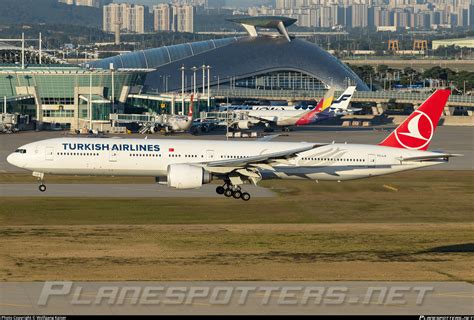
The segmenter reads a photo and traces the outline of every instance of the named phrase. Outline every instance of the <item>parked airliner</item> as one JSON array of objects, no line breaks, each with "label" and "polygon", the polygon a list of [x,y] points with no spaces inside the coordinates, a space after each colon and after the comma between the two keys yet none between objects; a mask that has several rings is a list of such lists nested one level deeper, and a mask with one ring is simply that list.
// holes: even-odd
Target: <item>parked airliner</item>
[{"label": "parked airliner", "polygon": [[351,113],[353,111],[349,109],[350,102],[355,91],[356,87],[348,87],[344,93],[336,100],[334,100],[334,89],[330,89],[320,101],[315,108],[309,111],[305,110],[263,110],[233,111],[234,113],[246,115],[244,119],[235,121],[232,126],[239,129],[248,129],[252,126],[259,124],[265,124],[266,128],[283,127],[283,131],[290,131],[290,126],[298,126],[314,124],[323,120]]},{"label": "parked airliner", "polygon": [[450,90],[438,90],[404,121],[400,126],[378,145],[327,143],[298,143],[263,141],[211,141],[189,140],[68,138],[49,139],[24,145],[8,156],[7,162],[16,166],[33,172],[40,182],[40,191],[44,192],[46,188],[43,182],[44,175],[50,174],[134,176],[146,176],[155,177],[158,183],[167,184],[170,188],[183,189],[198,188],[215,180],[223,180],[223,185],[217,187],[216,193],[248,201],[251,195],[241,190],[241,186],[247,183],[256,184],[263,179],[300,179],[342,181],[383,175],[446,163],[454,154],[427,151],[444,107],[450,95]]}]

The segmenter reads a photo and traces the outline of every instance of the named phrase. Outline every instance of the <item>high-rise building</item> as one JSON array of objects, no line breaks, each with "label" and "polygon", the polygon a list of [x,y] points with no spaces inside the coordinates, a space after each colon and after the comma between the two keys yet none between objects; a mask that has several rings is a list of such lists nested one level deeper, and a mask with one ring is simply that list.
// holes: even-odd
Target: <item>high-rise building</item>
[{"label": "high-rise building", "polygon": [[58,2],[63,3],[70,5],[83,6],[100,8],[113,2],[113,0],[58,0]]},{"label": "high-rise building", "polygon": [[73,5],[75,4],[75,0],[58,0],[59,3],[63,3],[69,5]]},{"label": "high-rise building", "polygon": [[114,3],[104,6],[103,11],[103,31],[108,32],[116,32],[117,27],[126,32],[140,33],[144,33],[145,29],[144,24],[144,18],[145,10],[144,6],[140,5],[134,5],[122,3],[123,4],[117,4]]},{"label": "high-rise building", "polygon": [[[340,25],[350,28],[378,27],[383,26],[405,28],[428,28],[440,26],[445,27],[466,27],[474,25],[473,0],[274,0],[275,9],[269,9],[265,7],[255,7],[248,10],[249,14],[253,16],[269,15],[270,10],[273,15],[287,16],[299,19],[296,25],[324,28]],[[420,16],[415,16],[421,12],[425,12]],[[430,12],[430,17],[426,16],[426,12]]]},{"label": "high-rise building", "polygon": [[154,31],[164,31],[185,32],[194,33],[194,8],[192,5],[182,4],[161,4],[153,7],[154,23]]},{"label": "high-rise building", "polygon": [[364,4],[355,4],[351,6],[352,8],[352,27],[357,28],[363,28],[368,27],[368,5]]},{"label": "high-rise building", "polygon": [[172,31],[179,32],[185,32],[194,33],[194,7],[190,5],[185,5],[175,4],[172,8],[173,12]]},{"label": "high-rise building", "polygon": [[154,23],[154,30],[157,31],[171,31],[172,17],[172,9],[171,5],[167,4],[161,4],[153,7]]},{"label": "high-rise building", "polygon": [[470,4],[469,9],[469,25],[471,29],[474,29],[474,3],[472,4]]}]

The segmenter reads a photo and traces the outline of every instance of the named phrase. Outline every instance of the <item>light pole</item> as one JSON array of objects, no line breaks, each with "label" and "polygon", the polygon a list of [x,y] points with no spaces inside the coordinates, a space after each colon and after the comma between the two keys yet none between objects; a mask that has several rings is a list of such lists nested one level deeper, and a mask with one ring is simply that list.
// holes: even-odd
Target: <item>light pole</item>
[{"label": "light pole", "polygon": [[205,95],[205,81],[206,71],[205,73],[206,69],[206,65],[202,65],[201,70],[202,68],[202,94],[204,98]]},{"label": "light pole", "polygon": [[94,129],[92,127],[92,70],[89,69],[89,73],[90,77],[89,82],[89,97],[88,101],[89,113],[88,111],[89,119],[89,128],[90,130]]},{"label": "light pole", "polygon": [[25,37],[23,32],[22,35],[22,40],[21,57],[21,69],[25,69]]},{"label": "light pole", "polygon": [[193,95],[196,96],[197,90],[197,77],[196,79],[197,75],[197,72],[198,68],[194,66],[192,67],[193,75]]},{"label": "light pole", "polygon": [[112,62],[110,65],[112,79],[111,83],[112,87],[112,112],[115,113],[115,81],[114,77],[115,73],[114,71],[115,71],[114,65]]},{"label": "light pole", "polygon": [[42,34],[40,31],[39,36],[39,65],[43,64],[42,63]]},{"label": "light pole", "polygon": [[208,81],[207,86],[208,86],[207,95],[208,97],[207,110],[209,113],[210,107],[210,71],[211,67],[209,65],[205,68],[207,68],[207,83]]},{"label": "light pole", "polygon": [[185,108],[184,106],[185,102],[185,69],[184,64],[180,69],[182,73],[182,95],[181,99],[182,103],[182,114],[184,114]]}]

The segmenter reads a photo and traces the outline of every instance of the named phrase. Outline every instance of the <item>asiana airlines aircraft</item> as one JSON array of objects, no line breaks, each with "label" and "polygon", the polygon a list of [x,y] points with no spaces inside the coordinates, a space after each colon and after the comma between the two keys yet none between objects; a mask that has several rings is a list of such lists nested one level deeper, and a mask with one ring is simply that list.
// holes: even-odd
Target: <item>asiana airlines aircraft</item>
[{"label": "asiana airlines aircraft", "polygon": [[71,138],[59,138],[40,141],[24,145],[8,156],[7,161],[12,165],[31,171],[40,183],[39,190],[45,193],[44,175],[127,176],[146,176],[155,177],[157,182],[176,189],[191,189],[198,188],[215,180],[224,181],[216,190],[218,194],[246,201],[250,200],[251,195],[241,189],[247,183],[255,184],[264,179],[284,179],[326,181],[343,181],[373,177],[442,164],[457,155],[440,152],[427,151],[444,107],[450,95],[450,90],[438,90],[431,96],[382,142],[377,145],[326,143],[298,143],[263,141],[219,141],[131,139]]}]

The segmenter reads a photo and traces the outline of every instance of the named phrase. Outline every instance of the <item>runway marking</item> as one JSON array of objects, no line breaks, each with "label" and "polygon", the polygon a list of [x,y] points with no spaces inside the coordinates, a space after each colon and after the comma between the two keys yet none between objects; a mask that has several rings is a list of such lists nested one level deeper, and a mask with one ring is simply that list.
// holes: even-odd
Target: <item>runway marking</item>
[{"label": "runway marking", "polygon": [[[97,292],[83,292],[79,294],[74,294],[75,297],[90,297],[94,298],[98,297],[94,294]],[[210,304],[193,302],[191,305],[202,306],[211,307],[214,306]],[[170,301],[161,301],[160,305],[168,306],[172,306],[173,305],[168,302]],[[134,300],[134,298],[127,297],[123,297],[124,300]]]},{"label": "runway marking", "polygon": [[16,304],[4,303],[0,303],[0,306],[16,307],[24,307],[31,308],[34,306],[32,305],[24,305]]},{"label": "runway marking", "polygon": [[387,185],[383,185],[384,188],[392,191],[398,192],[400,190],[392,186]]},{"label": "runway marking", "polygon": [[[446,292],[442,293],[436,293],[433,295],[441,296],[456,297],[465,298],[469,298],[474,299],[474,294],[471,292]],[[468,295],[463,295],[463,294],[467,294]],[[470,294],[472,295],[469,295]]]}]

